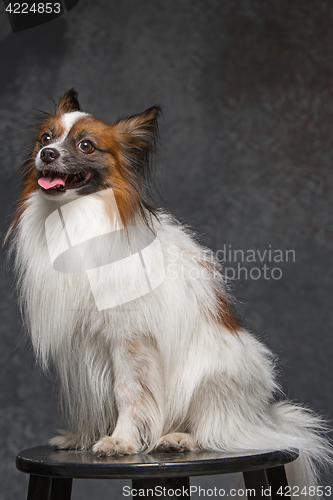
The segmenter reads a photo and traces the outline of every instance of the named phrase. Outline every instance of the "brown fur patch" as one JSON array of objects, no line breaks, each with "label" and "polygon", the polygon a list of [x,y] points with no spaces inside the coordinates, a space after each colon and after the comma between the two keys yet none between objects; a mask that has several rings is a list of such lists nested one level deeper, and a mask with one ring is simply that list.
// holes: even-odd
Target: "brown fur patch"
[{"label": "brown fur patch", "polygon": [[[227,329],[233,334],[237,332],[241,327],[236,315],[233,310],[229,299],[225,291],[221,288],[216,287],[215,292],[215,300],[214,308],[210,312],[211,317],[216,321]],[[204,261],[197,261],[202,266],[211,274],[219,272],[219,270],[214,262]]]},{"label": "brown fur patch", "polygon": [[[71,137],[77,142],[86,136],[89,137],[100,151],[108,154],[107,161],[107,170],[103,172],[102,179],[99,186],[100,191],[112,188],[123,225],[127,226],[140,211],[140,207],[145,203],[144,192],[143,177],[138,174],[127,161],[126,154],[124,157],[122,141],[130,140],[130,135],[118,134],[117,125],[107,125],[90,115],[81,118],[74,123],[70,133]],[[103,201],[106,213],[112,220],[112,207],[109,206],[107,196]],[[142,148],[144,140],[141,144],[137,143],[137,148]]]},{"label": "brown fur patch", "polygon": [[231,307],[231,305],[227,298],[223,293],[223,291],[219,290],[216,293],[216,313],[218,313],[214,315],[218,322],[227,328],[230,332],[234,333],[241,328],[241,326],[236,316]]},{"label": "brown fur patch", "polygon": [[145,221],[147,211],[154,214],[154,211],[147,201],[144,191],[145,183],[149,177],[151,166],[151,157],[155,151],[158,134],[157,120],[161,109],[156,106],[146,110],[143,113],[119,120],[110,126],[118,145],[117,151],[115,156],[118,175],[115,179],[114,192],[118,206],[125,227],[133,216],[141,212]]}]

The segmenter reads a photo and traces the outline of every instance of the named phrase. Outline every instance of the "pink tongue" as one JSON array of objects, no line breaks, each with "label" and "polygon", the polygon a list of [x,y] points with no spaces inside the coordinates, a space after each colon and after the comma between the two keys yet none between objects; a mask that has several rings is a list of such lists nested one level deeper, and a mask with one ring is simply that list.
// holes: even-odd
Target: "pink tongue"
[{"label": "pink tongue", "polygon": [[62,177],[57,177],[56,175],[54,176],[41,177],[38,181],[38,184],[43,188],[47,190],[56,186],[59,185],[65,186],[65,182],[68,176],[69,175],[65,175]]}]

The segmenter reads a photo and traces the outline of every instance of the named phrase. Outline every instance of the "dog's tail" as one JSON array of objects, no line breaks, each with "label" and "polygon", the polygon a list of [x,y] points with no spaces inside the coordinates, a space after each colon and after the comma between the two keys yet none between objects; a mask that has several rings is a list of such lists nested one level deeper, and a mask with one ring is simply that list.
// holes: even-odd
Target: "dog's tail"
[{"label": "dog's tail", "polygon": [[286,466],[286,469],[289,486],[294,486],[299,488],[299,495],[303,491],[301,498],[314,498],[322,496],[324,492],[320,483],[321,471],[327,471],[329,467],[333,465],[333,449],[328,437],[329,429],[325,421],[311,411],[300,406],[287,402],[280,402],[274,404],[272,408],[274,418],[281,437],[280,449],[284,448],[291,451],[298,450],[299,456],[297,460]]},{"label": "dog's tail", "polygon": [[[201,448],[205,449],[229,451],[239,453],[255,450],[265,452],[279,450],[293,453],[298,451],[299,457],[293,462],[286,465],[286,472],[289,486],[293,488],[290,492],[302,500],[308,499],[313,500],[321,496],[326,491],[322,491],[321,473],[333,465],[333,449],[328,438],[329,429],[325,421],[311,411],[289,401],[275,402],[261,414],[260,422],[251,419],[245,412],[238,414],[237,433],[233,427],[231,432],[226,425],[214,425],[214,421],[207,418],[204,427],[207,432],[197,433],[197,439]],[[215,418],[215,424],[219,421]]]}]

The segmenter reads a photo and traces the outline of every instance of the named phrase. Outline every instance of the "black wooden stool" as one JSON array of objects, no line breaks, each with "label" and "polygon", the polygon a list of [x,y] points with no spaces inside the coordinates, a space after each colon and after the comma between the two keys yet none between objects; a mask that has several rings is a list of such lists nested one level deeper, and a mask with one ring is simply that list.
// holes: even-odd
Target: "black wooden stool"
[{"label": "black wooden stool", "polygon": [[[18,470],[30,474],[28,500],[69,500],[71,496],[72,478],[99,479],[132,479],[132,487],[126,492],[130,495],[152,499],[174,500],[181,498],[188,498],[190,493],[189,477],[239,472],[243,473],[246,489],[256,490],[249,495],[257,500],[261,498],[276,500],[281,500],[281,496],[276,493],[281,486],[283,491],[288,484],[285,472],[284,465],[295,460],[299,454],[280,451],[275,451],[263,453],[254,451],[240,454],[202,451],[178,453],[158,453],[131,455],[120,457],[96,457],[93,453],[57,450],[48,446],[41,446],[22,451],[17,455],[16,464]],[[146,490],[143,496],[141,490]]]}]

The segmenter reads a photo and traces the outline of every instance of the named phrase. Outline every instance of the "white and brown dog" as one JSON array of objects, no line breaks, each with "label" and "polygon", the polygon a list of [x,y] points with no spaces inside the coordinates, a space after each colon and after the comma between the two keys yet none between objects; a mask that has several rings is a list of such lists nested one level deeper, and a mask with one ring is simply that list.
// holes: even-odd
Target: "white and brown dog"
[{"label": "white and brown dog", "polygon": [[287,401],[275,398],[279,393],[272,353],[240,324],[234,313],[219,266],[209,251],[198,244],[193,235],[167,213],[151,208],[145,196],[144,189],[157,136],[158,106],[108,125],[81,111],[75,90],[70,90],[60,98],[53,114],[45,115],[39,126],[34,147],[24,166],[23,189],[18,208],[9,232],[14,250],[19,292],[26,321],[37,356],[44,367],[53,366],[59,379],[62,397],[69,421],[69,429],[49,441],[55,447],[91,450],[98,455],[131,454],[156,449],[184,451],[197,449],[237,451],[255,449],[300,450],[300,457],[293,466],[297,485],[316,485],[316,466],[330,462],[330,447],[323,422],[313,413]]}]

